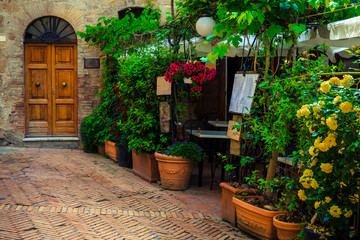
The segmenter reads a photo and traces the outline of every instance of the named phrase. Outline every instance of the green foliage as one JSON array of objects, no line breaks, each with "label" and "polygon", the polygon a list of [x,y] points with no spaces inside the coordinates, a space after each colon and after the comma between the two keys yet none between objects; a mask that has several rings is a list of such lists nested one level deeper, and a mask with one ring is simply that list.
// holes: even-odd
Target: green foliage
[{"label": "green foliage", "polygon": [[173,100],[168,96],[156,96],[156,89],[157,76],[163,76],[168,66],[173,62],[181,57],[181,55],[175,54],[163,48],[153,47],[152,49],[138,53],[136,57],[129,57],[121,61],[119,68],[119,72],[124,80],[120,82],[119,87],[121,94],[125,100],[125,104],[128,106],[127,113],[128,117],[126,122],[121,125],[121,129],[127,136],[129,149],[133,149],[137,152],[153,152],[159,150],[162,146],[169,142],[170,137],[169,134],[160,134],[159,101],[167,101],[172,104]]},{"label": "green foliage", "polygon": [[80,136],[84,146],[84,151],[87,152],[95,152],[96,150],[96,145],[104,142],[102,140],[98,138],[98,133],[102,131],[105,126],[105,122],[103,120],[98,114],[94,113],[93,113],[86,117],[85,117],[81,123],[80,128]]},{"label": "green foliage", "polygon": [[195,164],[197,164],[201,162],[205,159],[206,154],[204,150],[199,146],[196,143],[192,142],[186,140],[182,141],[175,139],[173,144],[168,147],[164,152],[165,155],[172,156],[181,157],[185,158],[191,162]]}]

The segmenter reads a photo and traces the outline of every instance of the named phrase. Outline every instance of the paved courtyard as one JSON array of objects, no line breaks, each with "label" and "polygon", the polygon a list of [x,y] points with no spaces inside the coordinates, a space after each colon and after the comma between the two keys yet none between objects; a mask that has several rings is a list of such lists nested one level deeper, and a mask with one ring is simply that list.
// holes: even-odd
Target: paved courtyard
[{"label": "paved courtyard", "polygon": [[156,183],[151,184],[134,175],[130,169],[120,167],[111,160],[105,158],[98,154],[90,154],[77,150],[73,150],[38,148],[20,148],[0,147],[0,239],[131,239],[241,239],[248,240],[252,239],[229,224],[221,220],[221,193],[220,189],[211,190],[206,186],[199,188],[193,183],[187,191],[170,191],[164,190]]}]

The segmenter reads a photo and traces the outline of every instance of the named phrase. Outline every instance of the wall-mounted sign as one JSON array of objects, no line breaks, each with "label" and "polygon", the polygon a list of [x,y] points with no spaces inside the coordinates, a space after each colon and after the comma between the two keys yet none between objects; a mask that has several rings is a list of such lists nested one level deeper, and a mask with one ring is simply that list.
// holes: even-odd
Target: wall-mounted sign
[{"label": "wall-mounted sign", "polygon": [[100,67],[100,59],[98,58],[84,58],[84,68],[87,69],[99,69]]},{"label": "wall-mounted sign", "polygon": [[166,81],[164,76],[158,76],[157,79],[157,95],[171,95],[171,84],[170,82]]}]

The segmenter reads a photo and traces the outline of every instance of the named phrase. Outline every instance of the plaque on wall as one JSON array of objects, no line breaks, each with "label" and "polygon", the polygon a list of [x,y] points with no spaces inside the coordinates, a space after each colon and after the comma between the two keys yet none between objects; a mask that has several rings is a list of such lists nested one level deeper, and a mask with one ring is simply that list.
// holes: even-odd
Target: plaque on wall
[{"label": "plaque on wall", "polygon": [[157,79],[157,95],[171,95],[171,84],[170,82],[166,81],[164,76],[158,76]]},{"label": "plaque on wall", "polygon": [[100,59],[98,58],[84,58],[84,68],[87,69],[99,69],[100,67]]}]

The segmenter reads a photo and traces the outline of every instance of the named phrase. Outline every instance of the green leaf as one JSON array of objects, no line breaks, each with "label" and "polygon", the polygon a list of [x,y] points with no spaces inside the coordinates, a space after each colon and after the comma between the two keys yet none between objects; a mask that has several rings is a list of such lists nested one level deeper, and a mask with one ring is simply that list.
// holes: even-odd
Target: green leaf
[{"label": "green leaf", "polygon": [[215,63],[218,58],[219,58],[219,54],[215,54],[209,53],[207,55],[208,60],[213,63]]},{"label": "green leaf", "polygon": [[292,23],[294,24],[289,24],[289,30],[290,30],[294,32],[296,36],[297,36],[301,35],[299,34],[306,30],[306,25],[304,24]]},{"label": "green leaf", "polygon": [[276,35],[281,33],[282,31],[282,27],[279,25],[272,25],[268,28],[267,33],[269,35],[269,39],[273,39]]}]

